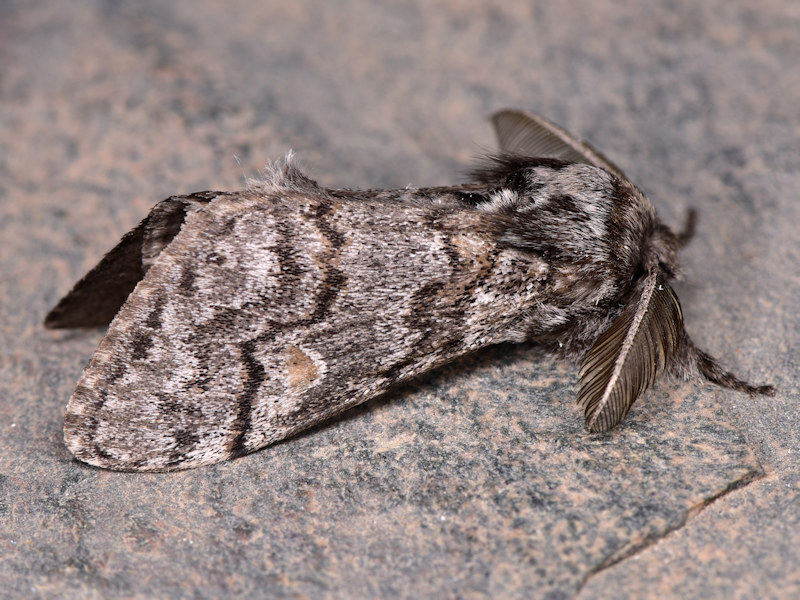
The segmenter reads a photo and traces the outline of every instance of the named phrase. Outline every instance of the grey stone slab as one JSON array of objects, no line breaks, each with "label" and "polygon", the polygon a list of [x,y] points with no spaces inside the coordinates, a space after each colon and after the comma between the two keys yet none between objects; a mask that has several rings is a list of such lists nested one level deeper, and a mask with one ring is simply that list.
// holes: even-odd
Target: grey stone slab
[{"label": "grey stone slab", "polygon": [[[798,403],[800,160],[798,133],[800,14],[792,3],[767,0],[752,8],[747,2],[595,3],[455,2],[434,4],[273,2],[40,2],[5,2],[0,9],[0,500],[0,597],[574,597],[747,597],[751,591],[778,598],[797,589]],[[48,332],[39,326],[47,310],[153,203],[173,193],[237,188],[265,162],[294,147],[311,175],[328,185],[365,187],[446,184],[493,140],[484,116],[504,106],[531,107],[590,139],[647,191],[667,221],[678,224],[689,205],[702,213],[698,239],[685,251],[686,280],[676,286],[694,339],[739,373],[779,384],[776,398],[753,399],[693,382],[661,382],[611,435],[589,436],[575,405],[576,369],[543,356],[534,346],[503,346],[466,359],[314,431],[241,460],[194,471],[153,476],[98,471],[73,462],[60,440],[63,406],[102,332]]]},{"label": "grey stone slab", "polygon": [[[504,347],[456,365],[387,399],[369,404],[338,422],[246,458],[210,468],[165,475],[120,474],[93,470],[72,462],[58,442],[57,418],[50,418],[42,434],[18,425],[20,435],[9,436],[3,448],[18,461],[4,482],[9,528],[4,537],[9,551],[2,562],[4,574],[20,589],[112,596],[134,593],[145,596],[195,594],[202,597],[263,592],[266,596],[427,597],[445,596],[558,597],[571,594],[594,569],[622,558],[685,523],[690,512],[713,498],[762,475],[759,464],[738,431],[725,422],[723,411],[686,385],[660,391],[638,410],[625,431],[601,437],[585,434],[574,399],[575,378],[531,349]],[[58,414],[59,403],[55,398],[39,414]],[[62,352],[70,352],[70,341],[50,342]]]},{"label": "grey stone slab", "polygon": [[797,483],[770,477],[722,499],[691,521],[691,525],[665,538],[629,560],[620,563],[590,579],[577,597],[581,600],[660,598],[676,598],[787,599],[800,597],[800,559],[796,550],[800,545],[800,503]]}]

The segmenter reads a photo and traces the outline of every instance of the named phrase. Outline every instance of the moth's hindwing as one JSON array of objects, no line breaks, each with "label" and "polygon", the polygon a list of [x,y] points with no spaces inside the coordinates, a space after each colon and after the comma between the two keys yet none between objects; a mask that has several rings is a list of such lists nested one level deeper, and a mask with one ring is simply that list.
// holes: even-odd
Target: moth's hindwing
[{"label": "moth's hindwing", "polygon": [[90,271],[75,286],[47,315],[44,324],[49,328],[95,327],[109,324],[161,250],[170,243],[182,226],[187,212],[206,203],[214,197],[226,193],[200,192],[186,196],[174,196],[157,203],[147,216],[133,229],[122,237],[120,242]]}]

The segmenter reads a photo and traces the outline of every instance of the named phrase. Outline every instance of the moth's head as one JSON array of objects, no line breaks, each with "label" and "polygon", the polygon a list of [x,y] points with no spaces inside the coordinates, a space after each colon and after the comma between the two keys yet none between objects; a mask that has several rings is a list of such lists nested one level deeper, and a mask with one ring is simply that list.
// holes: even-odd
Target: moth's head
[{"label": "moth's head", "polygon": [[676,234],[660,220],[652,204],[642,191],[628,181],[615,178],[615,189],[614,196],[616,207],[611,217],[611,222],[615,225],[614,236],[627,241],[621,247],[633,249],[628,255],[615,248],[615,257],[625,256],[633,268],[634,280],[656,268],[660,270],[665,280],[672,280],[681,274],[681,270],[678,252],[688,239],[694,229],[695,215],[691,213],[686,232]]}]

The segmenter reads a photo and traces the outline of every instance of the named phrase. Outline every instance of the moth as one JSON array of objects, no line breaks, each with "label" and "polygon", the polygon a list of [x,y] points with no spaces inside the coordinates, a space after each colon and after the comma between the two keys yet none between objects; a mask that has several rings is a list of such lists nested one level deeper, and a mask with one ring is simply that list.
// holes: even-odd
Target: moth
[{"label": "moth", "polygon": [[171,197],[157,204],[47,315],[45,325],[51,328],[111,326],[84,371],[65,411],[64,440],[75,457],[92,465],[118,470],[155,471],[196,467],[247,454],[292,435],[462,355],[494,343],[533,341],[566,357],[582,360],[578,396],[590,433],[614,428],[660,373],[699,374],[721,386],[754,394],[772,394],[772,386],[752,386],[722,369],[712,357],[697,348],[684,330],[681,306],[669,283],[680,273],[677,251],[691,238],[694,218],[680,234],[663,225],[647,197],[605,156],[539,115],[506,109],[492,116],[501,151],[474,168],[468,182],[457,186],[387,190],[326,189],[303,175],[290,154],[240,192],[205,192]]}]

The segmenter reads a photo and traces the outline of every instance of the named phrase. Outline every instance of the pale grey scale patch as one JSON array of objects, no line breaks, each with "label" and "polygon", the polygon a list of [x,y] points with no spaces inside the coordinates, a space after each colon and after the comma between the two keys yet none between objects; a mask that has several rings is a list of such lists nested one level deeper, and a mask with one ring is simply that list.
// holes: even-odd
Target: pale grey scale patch
[{"label": "pale grey scale patch", "polygon": [[[323,236],[306,220],[297,215],[283,211],[274,216],[265,206],[247,214],[246,223],[250,226],[238,232],[232,244],[239,249],[239,259],[235,266],[239,273],[245,274],[243,284],[229,290],[234,294],[240,294],[240,306],[251,306],[262,314],[264,320],[277,323],[306,318],[315,310],[317,294],[321,294],[329,251]],[[276,230],[280,233],[267,241],[260,240],[261,232],[265,227]],[[314,288],[315,293],[302,293]]]},{"label": "pale grey scale patch", "polygon": [[[169,300],[163,310],[165,326],[154,334],[155,341],[148,356],[140,360],[130,360],[130,345],[135,338],[136,328],[125,327],[128,315],[122,313],[118,335],[110,338],[113,348],[112,361],[129,360],[127,371],[107,390],[115,392],[109,396],[104,408],[112,415],[121,416],[132,421],[170,423],[171,419],[180,421],[180,413],[176,412],[162,417],[159,421],[152,421],[153,403],[148,400],[137,406],[131,405],[128,398],[150,398],[153,390],[164,396],[175,398],[185,396],[184,406],[208,415],[208,422],[210,426],[219,421],[220,413],[212,411],[215,404],[211,403],[193,407],[191,383],[201,377],[207,377],[208,364],[200,364],[196,358],[196,346],[185,341],[182,328],[175,325],[186,319],[185,307]],[[171,286],[163,279],[145,281],[142,286],[152,285],[152,290],[141,290],[140,302],[130,303],[130,310],[135,313],[143,313],[143,307],[149,307],[159,299],[170,298]],[[239,387],[242,380],[239,366],[235,362],[227,361],[211,362],[212,368],[224,369],[223,373],[215,373],[218,380],[224,380],[229,387]],[[115,331],[118,320],[110,329],[110,333]],[[153,386],[153,381],[159,381],[159,386]]]},{"label": "pale grey scale patch", "polygon": [[[506,188],[501,188],[490,195],[487,201],[478,205],[477,209],[490,213],[495,213],[507,209],[520,209],[526,212],[526,207],[521,205],[521,200],[520,196],[516,191]],[[533,200],[527,210],[532,212],[535,207],[538,200]]]},{"label": "pale grey scale patch", "polygon": [[[200,293],[187,303],[197,310],[195,323],[212,325],[222,315],[225,320],[248,324],[246,331],[252,338],[264,332],[259,324],[286,323],[308,317],[314,310],[316,296],[321,293],[322,277],[328,252],[322,237],[301,215],[301,206],[294,212],[285,209],[289,200],[281,202],[255,198],[247,202],[241,200],[231,205],[221,203],[214,207],[218,211],[236,211],[241,214],[229,232],[217,231],[215,215],[208,215],[200,222],[193,223],[193,231],[203,231],[203,236],[193,236],[193,253],[199,257],[217,252],[227,258],[222,265],[205,263],[195,282]],[[230,324],[230,328],[222,328],[219,333],[223,335],[229,330],[239,337],[243,332]],[[291,273],[282,272],[288,259],[292,264]],[[290,201],[301,205],[302,198],[294,196]],[[292,241],[297,248],[290,246],[287,240]],[[306,290],[299,294],[293,290]],[[175,283],[174,274],[170,282]]]},{"label": "pale grey scale patch", "polygon": [[[548,167],[537,167],[525,170],[525,176],[529,185],[535,187],[536,194],[522,196],[514,190],[502,188],[493,193],[486,202],[479,205],[479,209],[493,214],[511,210],[534,223],[520,228],[522,235],[540,229],[543,237],[549,237],[552,231],[569,233],[558,238],[559,245],[577,257],[593,257],[600,256],[609,260],[609,249],[607,223],[610,217],[615,190],[613,177],[600,169],[585,164],[575,164],[561,168],[557,179],[553,177],[553,169]],[[525,239],[511,232],[506,239],[513,244],[525,245]]]},{"label": "pale grey scale patch", "polygon": [[606,227],[613,202],[614,187],[612,177],[603,170],[585,164],[575,164],[561,170],[560,185],[556,186],[550,183],[544,194],[548,197],[566,197],[571,199],[570,212],[556,212],[552,217],[555,226],[562,230],[570,226],[577,229],[574,236],[564,236],[563,244],[572,249],[575,254],[584,254],[590,256],[607,253],[609,248]]}]

